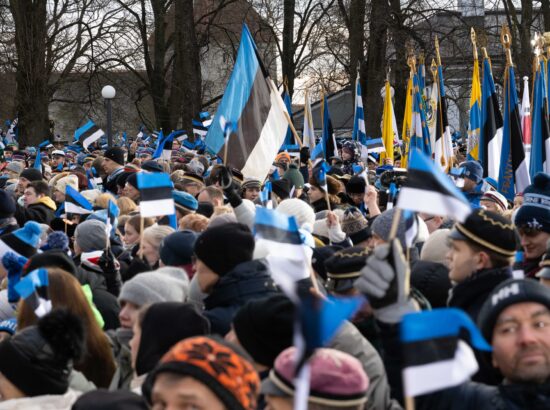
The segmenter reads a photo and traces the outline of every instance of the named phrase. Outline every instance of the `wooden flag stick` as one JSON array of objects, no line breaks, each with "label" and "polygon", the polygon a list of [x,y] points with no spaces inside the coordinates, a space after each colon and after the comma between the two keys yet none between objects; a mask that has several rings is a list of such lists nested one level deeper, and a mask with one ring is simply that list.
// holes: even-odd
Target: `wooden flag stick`
[{"label": "wooden flag stick", "polygon": [[390,242],[397,237],[396,236],[401,217],[402,211],[399,207],[395,207],[392,224],[388,240],[388,242]]},{"label": "wooden flag stick", "polygon": [[[276,98],[277,103],[281,105],[280,107],[282,110],[293,135],[301,148],[302,148],[303,144],[301,139],[298,135],[298,134],[286,109],[282,103],[282,101],[280,98]],[[274,82],[269,78],[265,79],[269,84],[272,91],[278,95],[278,91],[275,86]]]},{"label": "wooden flag stick", "polygon": [[405,409],[408,410],[415,410],[415,404],[414,397],[406,396],[405,397]]},{"label": "wooden flag stick", "polygon": [[140,215],[140,241],[139,245],[138,256],[141,258],[143,258],[143,245],[144,221],[144,217]]}]

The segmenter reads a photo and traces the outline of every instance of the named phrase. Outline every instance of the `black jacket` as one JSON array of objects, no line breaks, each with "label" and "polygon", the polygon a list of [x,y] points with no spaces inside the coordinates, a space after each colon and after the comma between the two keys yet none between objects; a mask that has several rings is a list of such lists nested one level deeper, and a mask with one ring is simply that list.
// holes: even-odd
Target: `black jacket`
[{"label": "black jacket", "polygon": [[50,225],[55,217],[55,203],[51,200],[47,202],[40,202],[32,204],[25,208],[19,205],[16,206],[16,211],[14,215],[19,225],[23,226],[26,222],[31,220],[40,223]]},{"label": "black jacket", "polygon": [[219,334],[223,336],[229,332],[231,323],[235,314],[240,307],[250,300],[267,297],[279,292],[269,272],[266,262],[261,260],[253,260],[238,265],[232,270],[220,278],[210,294],[204,301],[205,309],[205,316],[210,320],[212,334]]}]

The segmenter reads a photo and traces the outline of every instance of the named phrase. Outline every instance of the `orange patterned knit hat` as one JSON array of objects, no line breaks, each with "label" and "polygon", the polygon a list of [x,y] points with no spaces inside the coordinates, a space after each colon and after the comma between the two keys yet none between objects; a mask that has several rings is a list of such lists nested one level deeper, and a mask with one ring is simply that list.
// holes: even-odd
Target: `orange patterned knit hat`
[{"label": "orange patterned knit hat", "polygon": [[201,382],[211,389],[229,409],[237,409],[252,410],[256,409],[260,383],[259,377],[250,362],[237,354],[233,349],[222,342],[205,336],[198,336],[181,341],[171,348],[162,358],[158,366],[148,376],[143,386],[143,394],[151,403],[151,393],[157,374],[164,372],[169,372],[189,376]]}]

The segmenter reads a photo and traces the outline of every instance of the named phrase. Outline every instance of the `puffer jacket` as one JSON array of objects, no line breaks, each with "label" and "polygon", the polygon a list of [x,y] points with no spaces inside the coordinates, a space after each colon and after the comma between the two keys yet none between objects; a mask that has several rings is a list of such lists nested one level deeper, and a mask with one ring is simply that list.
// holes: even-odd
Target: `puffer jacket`
[{"label": "puffer jacket", "polygon": [[209,295],[204,301],[205,315],[210,321],[212,334],[216,334],[224,335],[229,332],[231,323],[235,314],[240,307],[250,300],[262,298],[270,296],[279,292],[270,274],[267,264],[264,260],[251,260],[253,261],[244,262],[236,266],[233,270],[222,276]]}]

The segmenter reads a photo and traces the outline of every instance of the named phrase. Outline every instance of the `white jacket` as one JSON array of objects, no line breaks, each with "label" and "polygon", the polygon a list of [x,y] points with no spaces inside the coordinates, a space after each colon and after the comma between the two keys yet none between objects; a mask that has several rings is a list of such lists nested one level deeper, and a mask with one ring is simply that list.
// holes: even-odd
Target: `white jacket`
[{"label": "white jacket", "polygon": [[32,397],[8,400],[0,402],[0,410],[71,410],[74,403],[82,393],[69,389],[64,395],[45,395]]}]

